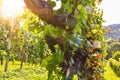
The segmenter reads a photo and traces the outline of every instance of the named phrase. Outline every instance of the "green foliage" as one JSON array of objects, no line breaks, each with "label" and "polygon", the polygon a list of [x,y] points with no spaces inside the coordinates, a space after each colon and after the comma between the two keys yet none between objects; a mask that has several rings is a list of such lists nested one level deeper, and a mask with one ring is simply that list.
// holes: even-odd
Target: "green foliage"
[{"label": "green foliage", "polygon": [[120,77],[120,51],[118,51],[113,54],[111,59],[110,60],[110,65],[113,70],[114,71],[116,75]]},{"label": "green foliage", "polygon": [[0,41],[1,39],[0,44],[0,48],[1,50],[5,50],[7,47],[7,43],[8,43],[6,39],[7,39],[7,36],[9,32],[5,26],[1,23],[0,24]]},{"label": "green foliage", "polygon": [[44,37],[45,37],[44,32],[44,26],[43,28],[44,22],[43,25],[39,23],[42,23],[41,19],[40,21],[39,18],[37,16],[27,10],[25,10],[25,11],[21,17],[20,22],[17,39],[17,46],[15,42],[15,47],[18,52],[16,53],[20,53],[20,56],[18,54],[18,57],[20,57],[23,56],[24,60],[25,63],[26,59],[28,63],[38,64],[42,63],[41,62],[42,57],[46,55],[47,53],[47,47]]},{"label": "green foliage", "polygon": [[116,51],[112,56],[112,58],[116,60],[116,61],[120,61],[120,51]]},{"label": "green foliage", "polygon": [[48,3],[53,7],[57,6],[56,5],[56,2],[54,1],[48,0]]},{"label": "green foliage", "polygon": [[0,50],[0,57],[5,56],[8,54],[3,50]]},{"label": "green foliage", "polygon": [[107,58],[111,58],[113,54],[117,51],[120,51],[120,43],[118,42],[115,42],[111,43],[109,46],[108,44],[107,54],[108,52]]},{"label": "green foliage", "polygon": [[57,27],[53,27],[52,25],[45,25],[44,28],[44,35],[53,36],[54,37],[58,37],[65,34],[65,33],[66,32],[61,29]]},{"label": "green foliage", "polygon": [[110,65],[113,70],[114,71],[116,75],[120,77],[120,61],[116,61],[116,60],[111,58],[110,61]]},{"label": "green foliage", "polygon": [[21,17],[20,22],[21,23],[20,27],[24,27],[25,30],[28,30],[33,32],[37,34],[37,32],[38,34],[41,30],[42,32],[43,26],[40,25],[40,24],[42,21],[35,15],[29,11],[27,10],[26,9]]},{"label": "green foliage", "polygon": [[[63,61],[64,55],[63,57],[63,52],[61,51],[59,46],[57,45],[55,45],[55,50],[56,52],[44,58],[42,62],[42,66],[46,68],[49,72],[48,75],[48,79],[50,80],[57,79],[61,79],[61,73],[59,72],[60,70],[59,64]],[[56,75],[57,75],[57,76],[56,77]]]},{"label": "green foliage", "polygon": [[82,47],[82,42],[83,42],[79,35],[74,34],[70,37],[72,38],[69,40],[70,47],[73,47],[74,50],[78,50],[76,49],[79,48],[81,45]]},{"label": "green foliage", "polygon": [[77,6],[78,12],[80,14],[76,15],[77,21],[78,21],[82,22],[83,20],[83,22],[87,20],[88,17],[87,12],[85,7],[81,5],[79,5]]}]

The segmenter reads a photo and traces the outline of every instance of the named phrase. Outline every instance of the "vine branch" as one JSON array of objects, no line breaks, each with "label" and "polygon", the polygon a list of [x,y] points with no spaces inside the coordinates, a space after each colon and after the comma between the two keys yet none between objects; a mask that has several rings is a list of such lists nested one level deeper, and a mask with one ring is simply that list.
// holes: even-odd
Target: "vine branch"
[{"label": "vine branch", "polygon": [[[76,25],[74,17],[70,17],[65,15],[63,14],[61,14],[57,15],[59,14],[54,14],[53,11],[52,6],[51,8],[51,4],[50,6],[46,1],[40,0],[24,0],[25,3],[29,10],[33,12],[35,14],[41,19],[44,21],[45,21],[49,24],[52,24],[53,26],[57,26],[65,30],[66,30],[66,25],[70,26],[70,28],[67,30],[73,30],[74,26]],[[71,24],[70,24],[65,20],[68,20],[70,18],[70,21],[72,19],[74,25],[71,27]]]}]

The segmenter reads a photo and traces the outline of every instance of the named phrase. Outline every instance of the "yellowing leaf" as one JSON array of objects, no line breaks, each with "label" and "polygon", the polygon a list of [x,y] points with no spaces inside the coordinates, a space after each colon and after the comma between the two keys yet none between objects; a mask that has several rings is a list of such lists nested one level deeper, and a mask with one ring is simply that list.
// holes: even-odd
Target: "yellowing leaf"
[{"label": "yellowing leaf", "polygon": [[48,49],[48,53],[51,53],[52,52],[51,49]]},{"label": "yellowing leaf", "polygon": [[93,29],[92,32],[93,34],[97,34],[95,33],[99,32],[95,29]]},{"label": "yellowing leaf", "polygon": [[89,38],[91,36],[90,32],[86,34],[86,37]]},{"label": "yellowing leaf", "polygon": [[66,29],[69,29],[69,26],[66,26]]}]

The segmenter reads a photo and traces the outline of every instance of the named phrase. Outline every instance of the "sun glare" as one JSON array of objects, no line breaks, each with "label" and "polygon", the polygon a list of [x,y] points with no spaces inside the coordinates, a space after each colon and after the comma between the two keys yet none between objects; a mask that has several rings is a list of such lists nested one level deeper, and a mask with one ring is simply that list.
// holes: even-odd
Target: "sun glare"
[{"label": "sun glare", "polygon": [[19,14],[21,14],[24,10],[23,6],[24,8],[24,4],[23,0],[3,0],[2,3],[2,13],[5,18],[8,17],[14,17]]}]

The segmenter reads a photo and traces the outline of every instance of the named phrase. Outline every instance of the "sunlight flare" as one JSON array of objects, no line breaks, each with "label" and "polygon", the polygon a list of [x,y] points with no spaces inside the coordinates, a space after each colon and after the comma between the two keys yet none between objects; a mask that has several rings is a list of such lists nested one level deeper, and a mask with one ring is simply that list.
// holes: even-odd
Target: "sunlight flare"
[{"label": "sunlight flare", "polygon": [[8,17],[15,17],[17,15],[21,14],[24,10],[24,4],[23,0],[3,0],[2,5],[2,13],[5,18]]}]

